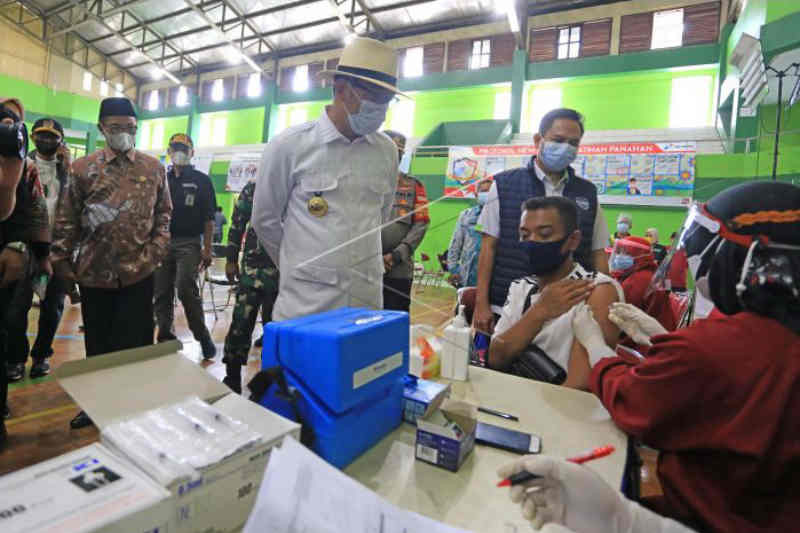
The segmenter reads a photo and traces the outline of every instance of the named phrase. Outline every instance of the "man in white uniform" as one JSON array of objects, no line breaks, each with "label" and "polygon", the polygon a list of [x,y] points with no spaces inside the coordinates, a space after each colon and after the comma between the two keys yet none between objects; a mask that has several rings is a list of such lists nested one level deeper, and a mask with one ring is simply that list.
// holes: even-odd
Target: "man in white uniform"
[{"label": "man in white uniform", "polygon": [[581,233],[578,227],[578,208],[573,200],[557,196],[529,198],[523,207],[519,230],[521,244],[527,257],[529,275],[512,282],[490,346],[489,355],[490,367],[497,369],[507,368],[532,342],[568,373],[563,386],[588,390],[588,379],[591,369],[586,351],[574,335],[572,325],[573,316],[584,305],[590,308],[601,327],[607,344],[613,348],[617,342],[619,330],[608,318],[609,306],[614,302],[624,302],[623,290],[613,279],[602,273],[587,270],[574,260],[573,255],[581,240]]},{"label": "man in white uniform", "polygon": [[347,306],[382,308],[383,263],[380,225],[389,218],[393,202],[398,162],[396,146],[387,136],[377,131],[383,122],[390,102],[399,92],[396,87],[396,53],[388,45],[369,38],[355,38],[344,50],[337,69],[320,73],[333,79],[334,99],[318,120],[290,128],[269,142],[264,152],[254,200],[253,225],[260,241],[281,272],[278,295],[273,312],[273,320],[282,320]]}]

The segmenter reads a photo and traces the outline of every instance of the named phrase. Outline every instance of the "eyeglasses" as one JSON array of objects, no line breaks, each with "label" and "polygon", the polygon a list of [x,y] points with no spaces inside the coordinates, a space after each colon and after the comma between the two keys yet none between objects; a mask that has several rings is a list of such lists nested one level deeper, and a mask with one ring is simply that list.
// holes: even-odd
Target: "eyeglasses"
[{"label": "eyeglasses", "polygon": [[394,92],[380,88],[374,85],[354,79],[348,81],[352,86],[364,93],[364,97],[369,100],[379,104],[387,104],[395,100],[396,96]]},{"label": "eyeglasses", "polygon": [[130,135],[135,135],[137,131],[137,126],[133,125],[126,126],[122,126],[114,124],[115,125],[103,126],[106,131],[112,134],[127,133],[132,134]]}]

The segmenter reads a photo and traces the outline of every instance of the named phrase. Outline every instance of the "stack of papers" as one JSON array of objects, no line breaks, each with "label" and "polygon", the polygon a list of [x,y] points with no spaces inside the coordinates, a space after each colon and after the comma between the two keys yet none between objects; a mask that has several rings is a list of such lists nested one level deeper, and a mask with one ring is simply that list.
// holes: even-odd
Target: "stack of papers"
[{"label": "stack of papers", "polygon": [[273,449],[256,503],[244,529],[244,533],[294,533],[313,532],[318,533],[346,531],[350,533],[467,533],[463,530],[452,527],[415,513],[401,509],[385,500],[318,457],[291,437],[287,437],[281,447]]}]

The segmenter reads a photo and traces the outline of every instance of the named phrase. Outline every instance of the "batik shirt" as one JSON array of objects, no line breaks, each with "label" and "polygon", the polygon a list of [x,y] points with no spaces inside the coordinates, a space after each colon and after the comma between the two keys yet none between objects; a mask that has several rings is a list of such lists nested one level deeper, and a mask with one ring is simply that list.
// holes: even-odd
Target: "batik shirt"
[{"label": "batik shirt", "polygon": [[459,276],[462,285],[466,287],[473,287],[477,285],[478,261],[481,243],[482,235],[476,228],[482,206],[478,205],[464,210],[459,217],[448,250],[447,258],[448,272]]},{"label": "batik shirt", "polygon": [[73,163],[66,191],[57,209],[52,254],[52,262],[69,261],[80,285],[99,288],[120,288],[134,284],[150,275],[157,267],[166,254],[170,239],[169,230],[172,206],[164,168],[157,159],[135,150],[119,156],[106,147],[78,160]]}]

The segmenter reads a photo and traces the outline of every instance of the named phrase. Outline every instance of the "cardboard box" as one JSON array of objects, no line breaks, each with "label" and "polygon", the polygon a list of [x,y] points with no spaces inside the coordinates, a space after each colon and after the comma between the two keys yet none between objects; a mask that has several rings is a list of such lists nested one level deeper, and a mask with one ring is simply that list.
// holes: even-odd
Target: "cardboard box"
[{"label": "cardboard box", "polygon": [[101,444],[93,444],[4,476],[0,480],[0,531],[7,533],[27,532],[48,533],[77,533],[90,531],[100,533],[140,533],[167,530],[172,516],[172,504],[169,492],[158,485],[133,465],[113,454]]},{"label": "cardboard box", "polygon": [[450,393],[450,385],[422,379],[410,375],[405,378],[405,382],[403,404],[403,417],[405,421],[412,424],[416,424],[417,418],[427,415],[440,404],[443,399],[449,397]]},{"label": "cardboard box", "polygon": [[211,404],[224,413],[244,423],[261,434],[264,440],[261,444],[239,452],[202,470],[200,478],[190,482],[173,483],[166,488],[171,494],[172,512],[169,533],[224,533],[240,530],[251,510],[266,467],[270,449],[282,441],[284,436],[292,435],[299,440],[300,426],[261,407],[236,394],[198,365],[179,353],[181,343],[174,341],[65,363],[55,371],[61,385],[89,415],[101,431],[114,421],[129,418],[148,410],[178,402],[194,395]]},{"label": "cardboard box", "polygon": [[[433,409],[425,416],[417,419],[416,448],[416,458],[454,472],[460,467],[474,448],[477,424],[477,408],[469,403],[447,399],[442,399],[438,405],[439,409]],[[458,429],[435,422],[442,415],[457,425]]]}]

